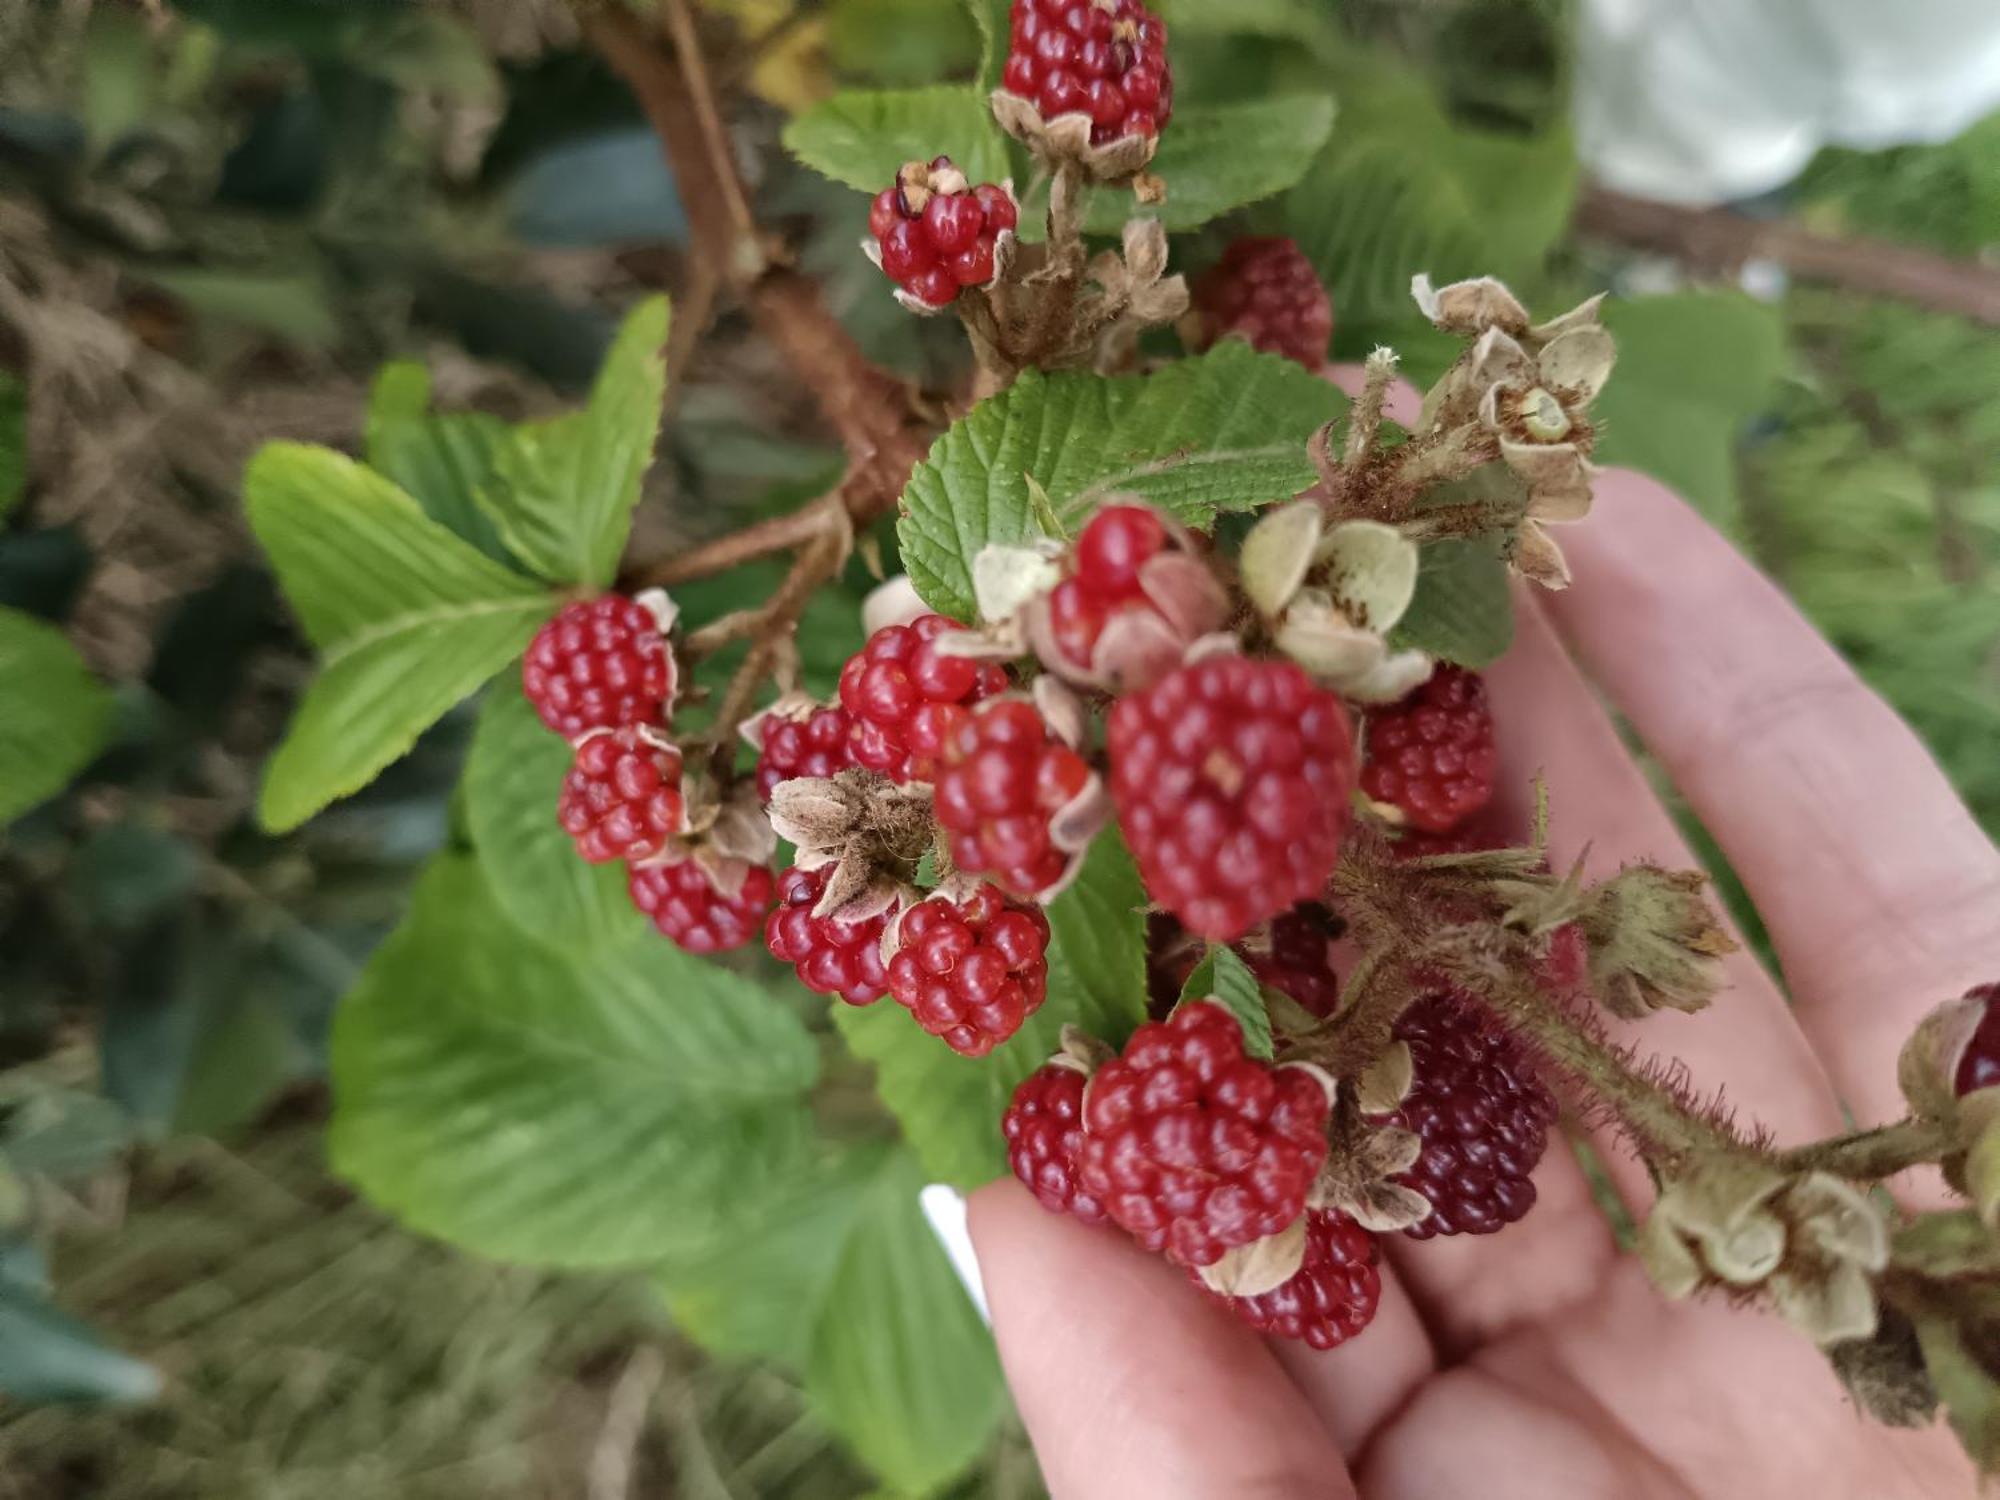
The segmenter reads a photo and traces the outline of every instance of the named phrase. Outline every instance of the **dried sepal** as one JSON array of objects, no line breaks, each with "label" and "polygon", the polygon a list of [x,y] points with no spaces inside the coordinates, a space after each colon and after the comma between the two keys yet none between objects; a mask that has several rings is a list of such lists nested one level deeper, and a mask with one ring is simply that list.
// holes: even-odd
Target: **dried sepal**
[{"label": "dried sepal", "polygon": [[1623,1018],[1638,1018],[1656,1009],[1698,1010],[1707,1004],[1721,984],[1720,959],[1737,948],[1705,897],[1707,876],[1695,871],[1671,871],[1650,863],[1630,866],[1585,892],[1577,918],[1589,947],[1592,987],[1609,1010]]},{"label": "dried sepal", "polygon": [[1418,1134],[1399,1126],[1373,1126],[1360,1119],[1352,1108],[1337,1110],[1329,1134],[1329,1154],[1307,1197],[1310,1207],[1342,1211],[1373,1232],[1391,1233],[1412,1227],[1427,1218],[1432,1208],[1425,1195],[1393,1179],[1412,1168],[1423,1150]]},{"label": "dried sepal", "polygon": [[1330,527],[1313,501],[1298,501],[1267,513],[1246,537],[1239,560],[1244,586],[1254,605],[1270,621],[1277,649],[1350,700],[1366,703],[1394,701],[1427,679],[1434,665],[1429,657],[1414,651],[1392,652],[1385,639],[1406,612],[1414,596],[1420,556],[1416,545],[1394,528],[1371,520],[1347,520]]},{"label": "dried sepal", "polygon": [[1072,1068],[1088,1077],[1118,1055],[1116,1049],[1071,1023],[1065,1023],[1060,1030],[1059,1051],[1049,1059],[1051,1063]]},{"label": "dried sepal", "polygon": [[1275,1290],[1295,1276],[1303,1264],[1306,1248],[1306,1215],[1302,1215],[1276,1234],[1226,1251],[1218,1260],[1198,1271],[1201,1281],[1213,1291],[1229,1297],[1254,1297]]},{"label": "dried sepal", "polygon": [[1067,163],[1080,167],[1090,180],[1102,183],[1124,182],[1134,184],[1157,150],[1157,136],[1130,134],[1100,145],[1091,144],[1092,120],[1088,113],[1070,112],[1046,121],[1035,103],[1004,89],[997,89],[988,98],[992,112],[1001,129],[1024,144],[1037,160],[1054,170]]},{"label": "dried sepal", "polygon": [[1383,1115],[1393,1113],[1407,1095],[1414,1082],[1413,1054],[1407,1041],[1398,1040],[1391,1043],[1355,1080],[1357,1105],[1364,1114]]},{"label": "dried sepal", "polygon": [[1901,1050],[1898,1060],[1898,1082],[1905,1098],[1917,1118],[1942,1121],[1952,1118],[1957,1108],[1956,1080],[1964,1054],[1987,1010],[1986,1000],[1968,996],[1942,1003],[1928,1013]]}]

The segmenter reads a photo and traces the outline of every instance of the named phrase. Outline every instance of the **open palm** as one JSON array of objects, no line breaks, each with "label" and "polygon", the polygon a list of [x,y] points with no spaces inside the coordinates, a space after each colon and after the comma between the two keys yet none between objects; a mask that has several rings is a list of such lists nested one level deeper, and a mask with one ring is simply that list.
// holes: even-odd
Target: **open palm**
[{"label": "open palm", "polygon": [[[1330,1353],[1264,1341],[1206,1302],[1179,1271],[1110,1233],[1046,1214],[1011,1180],[973,1197],[972,1225],[1009,1379],[1057,1500],[1246,1496],[1517,1497],[1939,1497],[1973,1493],[1972,1471],[1945,1430],[1893,1431],[1868,1422],[1848,1401],[1822,1355],[1776,1317],[1711,1301],[1666,1303],[1616,1245],[1574,1153],[1558,1140],[1536,1173],[1537,1209],[1495,1238],[1386,1239],[1382,1309],[1363,1335]],[[1554,795],[1552,853],[1559,866],[1589,845],[1594,874],[1642,857],[1685,866],[1695,861],[1601,706],[1582,668],[1629,719],[1746,881],[1784,962],[1791,1004],[1747,953],[1730,960],[1729,983],[1709,1011],[1614,1028],[1614,1035],[1687,1062],[1694,1080],[1788,1142],[1844,1129],[1843,1101],[1860,1125],[1899,1118],[1895,1052],[1924,1010],[1984,978],[2000,942],[2000,860],[1919,743],[1764,579],[1678,499],[1637,474],[1604,474],[1593,518],[1562,536],[1577,579],[1568,592],[1521,604],[1517,645],[1489,672],[1506,784],[1523,791],[1539,770]],[[1641,1214],[1652,1196],[1644,1168],[1606,1131],[1592,1139],[1623,1199]],[[1943,1190],[1922,1182],[1896,1185],[1923,1203]]]}]

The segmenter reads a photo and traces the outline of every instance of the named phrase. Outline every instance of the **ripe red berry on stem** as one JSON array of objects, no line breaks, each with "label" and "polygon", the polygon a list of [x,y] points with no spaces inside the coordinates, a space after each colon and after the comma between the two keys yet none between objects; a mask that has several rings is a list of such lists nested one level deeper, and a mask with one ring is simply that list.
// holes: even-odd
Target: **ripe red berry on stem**
[{"label": "ripe red berry on stem", "polygon": [[1069,1214],[1088,1224],[1105,1222],[1104,1205],[1081,1186],[1078,1159],[1083,1140],[1082,1111],[1087,1077],[1077,1069],[1052,1061],[1019,1083],[1000,1122],[1012,1171],[1048,1211]]},{"label": "ripe red berry on stem", "polygon": [[911,1012],[923,1029],[965,1056],[981,1057],[1016,1033],[1025,1019],[1038,1010],[1046,997],[1048,922],[1038,908],[1010,903],[995,886],[982,884],[960,904],[936,895],[914,905],[902,916],[888,970],[891,995]]},{"label": "ripe red berry on stem", "polygon": [[523,689],[546,726],[572,741],[592,730],[660,721],[675,688],[675,664],[655,616],[637,600],[613,594],[568,604],[536,634],[524,657],[522,675]]},{"label": "ripe red berry on stem", "polygon": [[2000,981],[1973,987],[1964,998],[1984,1003],[1985,1009],[1973,1034],[1961,1055],[1954,1081],[1955,1092],[1961,1097],[1975,1090],[2000,1084]]},{"label": "ripe red berry on stem", "polygon": [[1499,772],[1493,719],[1482,680],[1477,674],[1449,664],[1440,664],[1428,681],[1397,703],[1368,713],[1360,787],[1372,800],[1398,807],[1413,828],[1444,834],[1489,805]]},{"label": "ripe red berry on stem", "polygon": [[782,781],[802,777],[827,778],[854,764],[851,752],[852,719],[841,706],[819,707],[800,719],[766,716],[759,731],[760,745],[755,774],[759,799],[768,803],[775,787]]},{"label": "ripe red berry on stem", "polygon": [[990,183],[972,187],[946,156],[927,163],[911,162],[899,172],[897,183],[877,194],[870,207],[869,232],[878,245],[881,269],[906,292],[933,308],[951,303],[962,287],[987,285],[995,275],[997,237],[1018,225],[1018,207],[1006,189]]},{"label": "ripe red berry on stem", "polygon": [[1010,45],[1001,87],[1034,105],[1045,121],[1073,113],[1089,114],[1092,144],[1101,145],[1129,136],[1156,137],[1172,113],[1172,76],[1166,55],[1166,24],[1137,0],[1015,0],[1011,14]]},{"label": "ripe red berry on stem", "polygon": [[947,832],[953,862],[964,873],[986,875],[1014,895],[1031,899],[1057,884],[1068,868],[1070,854],[1056,845],[1051,824],[1054,815],[1084,791],[1092,774],[1080,755],[1056,739],[1033,706],[1020,699],[1003,699],[985,704],[962,719],[944,746],[935,786],[934,817]]},{"label": "ripe red berry on stem", "polygon": [[1240,1026],[1225,1008],[1208,1001],[1183,1004],[1168,1021],[1138,1027],[1120,1055],[1097,1070],[1085,1101],[1080,1181],[1112,1218],[1145,1246],[1193,1268],[1213,1264],[1228,1250],[1285,1230],[1305,1211],[1307,1193],[1326,1156],[1330,1103],[1319,1076],[1300,1067],[1275,1067],[1244,1055]]},{"label": "ripe red berry on stem", "polygon": [[1232,242],[1217,263],[1197,280],[1190,295],[1199,330],[1197,341],[1204,348],[1229,335],[1243,338],[1256,349],[1286,357],[1316,372],[1325,362],[1334,327],[1331,300],[1309,260],[1292,239],[1280,237],[1244,237]]},{"label": "ripe red berry on stem", "polygon": [[887,914],[878,914],[856,922],[830,915],[816,918],[811,912],[822,894],[832,866],[812,871],[791,867],[778,876],[777,904],[765,921],[765,941],[771,955],[794,965],[800,980],[817,993],[834,995],[850,1004],[865,1005],[880,999],[889,986],[879,947]]},{"label": "ripe red berry on stem", "polygon": [[1399,1019],[1395,1034],[1410,1045],[1413,1068],[1413,1086],[1389,1121],[1417,1132],[1423,1149],[1414,1166],[1398,1180],[1431,1201],[1431,1214],[1404,1233],[1419,1240],[1439,1235],[1492,1233],[1523,1217],[1535,1203],[1536,1191],[1529,1175],[1543,1155],[1558,1107],[1522,1048],[1469,1004],[1440,993],[1414,1004]]},{"label": "ripe red berry on stem", "polygon": [[750,866],[734,896],[723,893],[698,861],[688,858],[655,865],[632,865],[628,872],[628,891],[635,907],[652,921],[659,932],[690,953],[707,954],[737,949],[755,936],[773,899],[774,878],[766,866]]},{"label": "ripe red berry on stem", "polygon": [[872,633],[863,649],[844,665],[839,686],[840,701],[851,721],[849,752],[853,764],[888,775],[897,782],[931,781],[943,746],[955,728],[966,720],[969,706],[1006,690],[1006,670],[997,664],[944,653],[936,649],[939,636],[962,628],[946,617],[929,613],[908,624],[888,625]]},{"label": "ripe red berry on stem", "polygon": [[558,816],[561,826],[573,837],[582,856],[593,863],[645,859],[660,852],[682,824],[684,806],[680,788],[682,769],[680,753],[670,745],[663,745],[636,726],[593,732],[579,742],[559,797]]},{"label": "ripe red berry on stem", "polygon": [[1231,941],[1297,901],[1317,896],[1337,861],[1354,781],[1353,737],[1343,705],[1290,662],[1218,654],[1180,668],[1146,690],[1119,699],[1109,718],[1111,788],[1125,836],[1151,896],[1197,934],[1215,941]]},{"label": "ripe red berry on stem", "polygon": [[1152,608],[1139,582],[1140,568],[1165,547],[1168,537],[1165,525],[1154,511],[1142,506],[1114,505],[1101,508],[1078,536],[1071,555],[1071,572],[1051,590],[1048,601],[1051,632],[1062,654],[1079,667],[1088,666],[1099,636],[1114,612],[1129,608]]},{"label": "ripe red berry on stem", "polygon": [[1297,1273],[1277,1288],[1255,1296],[1233,1297],[1216,1292],[1191,1273],[1193,1280],[1246,1324],[1262,1333],[1299,1339],[1316,1349],[1332,1349],[1358,1334],[1372,1321],[1380,1300],[1379,1246],[1375,1236],[1342,1213],[1314,1210],[1307,1217],[1305,1257]]}]

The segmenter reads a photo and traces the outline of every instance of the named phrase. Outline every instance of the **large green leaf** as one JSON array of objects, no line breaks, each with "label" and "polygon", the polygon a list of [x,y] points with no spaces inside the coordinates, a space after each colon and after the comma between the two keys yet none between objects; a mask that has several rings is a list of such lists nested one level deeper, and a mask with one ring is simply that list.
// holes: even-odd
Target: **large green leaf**
[{"label": "large green leaf", "polygon": [[414,499],[381,476],[328,449],[283,443],[267,445],[250,464],[245,483],[248,514],[306,631],[324,651],[323,665],[266,771],[259,816],[274,832],[294,827],[334,800],[357,790],[412,746],[421,732],[520,652],[557,604],[553,594],[481,553],[426,515]]},{"label": "large green leaf", "polygon": [[381,367],[372,386],[365,430],[367,463],[416,498],[426,513],[489,556],[504,563],[511,560],[492,521],[478,503],[478,495],[490,485],[498,457],[513,439],[508,424],[491,414],[479,412],[431,413],[429,374],[422,365],[401,360]]},{"label": "large green leaf", "polygon": [[664,349],[669,325],[669,305],[664,296],[643,300],[626,316],[595,380],[586,409],[515,429],[514,440],[499,453],[491,484],[476,493],[511,552],[549,581],[604,587],[614,578],[658,432],[665,389]]},{"label": "large green leaf", "polygon": [[474,860],[449,855],[425,874],[405,921],[378,951],[337,1017],[333,1045],[336,1110],[329,1143],[334,1168],[415,1228],[500,1259],[570,1266],[648,1264],[711,1235],[732,1202],[795,1165],[810,1123],[801,1103],[817,1072],[816,1046],[791,1010],[753,982],[660,942],[565,956],[508,922]]},{"label": "large green leaf", "polygon": [[983,1059],[963,1058],[923,1031],[901,1007],[886,1001],[864,1009],[835,1006],[834,1019],[851,1049],[876,1066],[878,1093],[898,1118],[912,1148],[932,1177],[968,1189],[1004,1174],[1007,1165],[998,1123],[1016,1085],[1057,1050],[1062,1026],[1067,1022],[1116,1045],[1145,1018],[1144,917],[1145,893],[1129,855],[1109,829],[1096,839],[1079,879],[1048,908],[1052,931],[1047,1002],[1014,1037]]},{"label": "large green leaf", "polygon": [[899,167],[909,160],[946,154],[975,182],[1001,180],[1010,172],[1005,140],[992,121],[985,91],[971,85],[940,85],[912,90],[840,92],[793,119],[784,130],[783,143],[799,160],[831,179],[872,194],[892,185]]},{"label": "large green leaf", "polygon": [[1011,0],[967,0],[967,5],[979,33],[981,45],[977,85],[983,97],[1000,85],[1011,40]]},{"label": "large green leaf", "polygon": [[109,693],[89,672],[71,644],[56,629],[26,614],[0,608],[0,825],[60,790],[102,744],[109,725],[112,705]]},{"label": "large green leaf", "polygon": [[[1159,218],[1169,232],[1193,229],[1232,210],[1291,188],[1306,172],[1334,129],[1334,99],[1320,94],[1296,94],[1267,99],[1190,106],[1176,111],[1149,170],[1167,184],[1167,197],[1160,206],[1139,211]],[[1107,190],[1096,193],[1088,214],[1088,227],[1096,233],[1115,234],[1135,210],[1129,193]]]},{"label": "large green leaf", "polygon": [[809,1174],[741,1210],[708,1242],[673,1254],[655,1278],[679,1326],[715,1353],[773,1360],[806,1376],[808,1393],[822,1417],[900,1493],[926,1493],[976,1456],[1002,1406],[991,1343],[920,1212],[917,1194],[925,1179],[905,1150],[880,1144],[854,1145],[812,1165]]},{"label": "large green leaf", "polygon": [[927,603],[942,613],[969,620],[974,609],[970,562],[987,543],[1023,543],[1042,535],[1031,506],[1029,480],[1039,481],[1070,531],[1113,491],[1134,492],[1196,527],[1206,526],[1218,512],[1249,510],[1296,493],[1316,478],[1304,446],[1314,430],[1341,410],[1345,400],[1333,386],[1285,359],[1256,352],[1240,341],[1226,340],[1199,358],[1178,361],[1152,374],[1109,379],[1081,373],[1026,373],[1006,391],[980,404],[942,435],[909,479],[898,533],[904,565]]},{"label": "large green leaf", "polygon": [[1743,425],[1764,406],[1786,361],[1784,331],[1778,310],[1735,291],[1705,291],[1606,302],[1603,318],[1617,343],[1618,364],[1593,409],[1603,431],[1594,456],[1602,463],[1631,466],[1660,478],[1715,519],[1732,521],[1736,495],[1736,442]]},{"label": "large green leaf", "polygon": [[1424,544],[1420,554],[1420,571],[1410,608],[1391,634],[1392,645],[1416,649],[1475,670],[1489,665],[1505,652],[1513,637],[1513,616],[1507,568],[1494,541],[1482,539],[1445,539]]},{"label": "large green leaf", "polygon": [[573,757],[568,743],[542,724],[515,679],[495,683],[483,705],[466,766],[464,789],[466,818],[495,897],[515,923],[555,945],[592,948],[629,941],[648,930],[628,898],[623,866],[594,865],[580,858],[556,817],[557,799]]}]

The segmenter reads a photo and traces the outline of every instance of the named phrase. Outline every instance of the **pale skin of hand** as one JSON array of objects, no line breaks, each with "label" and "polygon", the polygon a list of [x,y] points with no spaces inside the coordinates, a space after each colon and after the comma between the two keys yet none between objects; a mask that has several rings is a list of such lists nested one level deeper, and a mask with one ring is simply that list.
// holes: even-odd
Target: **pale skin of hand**
[{"label": "pale skin of hand", "polygon": [[[1381,1311],[1360,1337],[1328,1353],[1258,1337],[1120,1234],[1047,1214],[1011,1179],[974,1194],[970,1221],[1008,1378],[1055,1500],[1451,1500],[1641,1500],[1798,1494],[1821,1500],[1934,1500],[1976,1493],[1972,1470],[1946,1429],[1885,1430],[1854,1410],[1820,1353],[1772,1314],[1707,1300],[1666,1303],[1615,1243],[1573,1151],[1558,1138],[1534,1176],[1540,1198],[1530,1217],[1492,1238],[1385,1239]],[[1516,645],[1489,673],[1506,786],[1518,813],[1538,772],[1553,794],[1552,858],[1562,869],[1589,845],[1593,875],[1644,857],[1682,868],[1698,864],[1614,730],[1598,692],[1624,714],[1726,852],[1766,919],[1791,987],[1790,1004],[1747,952],[1727,961],[1727,986],[1705,1013],[1610,1025],[1614,1036],[1686,1061],[1694,1079],[1790,1144],[1841,1131],[1900,1118],[1895,1053],[1925,1010],[1994,975],[2000,960],[2000,858],[1910,730],[1849,669],[1774,587],[1679,499],[1646,477],[1614,470],[1602,474],[1591,519],[1558,532],[1576,580],[1566,592],[1519,598]],[[1644,1169],[1608,1128],[1591,1139],[1627,1206],[1642,1214],[1652,1195]],[[1916,1207],[1943,1202],[1941,1183],[1894,1185]],[[1412,416],[1414,393],[1397,391],[1390,415]]]}]

